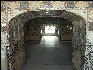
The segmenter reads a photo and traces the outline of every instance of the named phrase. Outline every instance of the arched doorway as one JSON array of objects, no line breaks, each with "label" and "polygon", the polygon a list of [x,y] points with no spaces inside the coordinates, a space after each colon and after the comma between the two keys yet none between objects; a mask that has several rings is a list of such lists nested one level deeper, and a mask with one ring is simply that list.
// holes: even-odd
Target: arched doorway
[{"label": "arched doorway", "polygon": [[[61,14],[59,14],[59,16],[70,21],[71,23],[72,21],[73,27],[73,56],[72,61],[73,59],[74,69],[80,70],[78,69],[83,69],[84,64],[85,52],[86,35],[86,27],[85,20],[80,16],[76,14],[63,10],[63,12],[61,9]],[[17,64],[16,63],[20,61],[19,65],[20,63],[19,67],[20,69],[20,67],[23,63],[25,55],[24,46],[23,47],[24,41],[24,37],[23,39],[24,35],[24,29],[23,29],[25,22],[29,20],[30,19],[32,19],[38,16],[32,16],[32,11],[28,11],[28,12],[23,13],[17,16],[10,20],[9,27],[10,27],[9,31],[10,39],[10,50],[13,50],[11,51],[15,50],[15,52],[11,52],[12,54],[19,53],[20,50],[21,55],[20,53],[20,57],[16,58],[15,57],[17,56],[12,56],[10,57],[15,59],[11,60],[11,62],[14,60],[19,60],[14,64],[12,64],[12,66],[9,67],[13,68],[13,67],[15,68],[16,66]],[[15,65],[14,67],[13,65],[14,65]]]}]

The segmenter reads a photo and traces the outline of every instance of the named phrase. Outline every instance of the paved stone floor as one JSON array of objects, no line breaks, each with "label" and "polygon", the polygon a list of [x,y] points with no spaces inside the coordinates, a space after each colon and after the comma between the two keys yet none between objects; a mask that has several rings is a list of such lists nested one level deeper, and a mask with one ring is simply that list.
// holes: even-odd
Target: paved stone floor
[{"label": "paved stone floor", "polygon": [[22,66],[21,70],[73,70],[72,61],[72,46],[70,41],[66,42],[64,41],[61,43],[60,44],[57,36],[43,36],[41,42],[36,44],[29,42],[31,41],[25,42],[26,54],[26,60],[27,60],[25,64]]}]

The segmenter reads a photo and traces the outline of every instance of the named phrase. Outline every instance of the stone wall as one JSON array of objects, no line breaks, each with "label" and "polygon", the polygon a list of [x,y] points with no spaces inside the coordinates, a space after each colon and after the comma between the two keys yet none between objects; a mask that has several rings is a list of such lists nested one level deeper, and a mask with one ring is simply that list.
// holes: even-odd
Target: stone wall
[{"label": "stone wall", "polygon": [[[31,10],[35,10],[42,9],[42,8],[46,10],[53,10],[51,9],[58,10],[63,10],[70,11],[70,12],[78,14],[78,15],[83,17],[85,19],[86,23],[86,29],[88,30],[85,30],[85,24],[81,24],[84,22],[82,20],[78,21],[78,22],[74,20],[74,21],[69,18],[66,18],[70,16],[68,16],[64,14],[61,15],[61,16],[70,20],[76,25],[74,29],[74,40],[73,38],[74,42],[73,41],[74,49],[74,54],[72,55],[76,55],[73,59],[74,65],[77,69],[78,70],[84,70],[82,69],[88,70],[92,70],[93,68],[93,60],[92,55],[93,51],[92,44],[93,43],[92,39],[93,33],[92,35],[93,30],[90,31],[89,26],[90,23],[87,21],[93,20],[92,17],[93,19],[93,1],[70,1],[72,2],[66,1],[54,1],[49,4],[49,7],[51,8],[45,8],[43,7],[47,4],[42,1],[43,2],[33,1],[28,1],[28,6],[26,1],[26,5],[25,7],[21,6],[24,4],[19,4],[22,2],[16,1],[2,1],[1,4],[1,26],[2,32],[0,33],[5,34],[1,36],[1,46],[2,50],[4,47],[7,51],[8,61],[8,69],[6,70],[15,70],[16,66],[17,66],[16,64],[21,64],[22,63],[18,63],[18,61],[15,63],[15,60],[19,60],[17,59],[21,57],[23,56],[21,56],[20,55],[20,54],[22,55],[22,52],[19,53],[19,51],[16,51],[16,53],[13,51],[15,50],[17,46],[16,44],[17,42],[18,44],[18,47],[21,43],[22,46],[23,40],[20,38],[23,38],[19,35],[23,35],[20,33],[19,32],[18,36],[16,35],[15,34],[19,30],[19,26],[21,26],[20,24],[23,23],[22,25],[23,27],[24,22],[26,22],[26,20],[33,18],[31,17],[35,18],[36,17],[32,14],[26,11]],[[82,66],[84,61],[83,62],[84,57],[83,59],[84,53],[84,52],[86,46],[85,56],[86,56],[85,61],[85,65],[84,67]],[[85,41],[87,41],[87,46],[84,45],[85,42],[84,41],[84,35],[86,35],[86,39]],[[14,41],[10,41],[11,39],[9,38],[13,35],[16,36],[15,38],[13,37]],[[22,13],[24,13],[25,12],[26,14],[21,15],[17,18],[13,18],[16,16]],[[14,30],[15,32],[10,32],[10,29],[13,28],[13,30],[12,31]],[[18,57],[14,58],[18,53],[19,55],[20,57]],[[72,17],[75,15],[71,16],[70,17],[76,18],[79,19],[76,17]],[[9,22],[11,19],[12,21],[10,23],[9,25]],[[11,24],[13,27],[9,28],[9,26],[11,26]],[[12,24],[12,22],[13,22],[14,25],[15,23],[14,27]],[[79,34],[78,38],[77,39],[77,34]],[[18,19],[17,21],[14,21],[13,20]],[[12,57],[11,55],[14,55],[12,54],[16,54]],[[74,46],[76,46],[77,44],[78,48]],[[22,47],[20,46],[17,50],[20,48]],[[19,66],[18,68],[20,68],[20,65]],[[16,27],[17,31],[15,29]],[[8,34],[11,33],[11,35]],[[79,23],[80,25],[77,24]],[[20,40],[20,43],[18,43],[19,42]],[[15,43],[14,45],[13,42]],[[21,32],[23,33],[23,31]],[[17,39],[16,37],[17,37],[18,37]],[[82,36],[83,38],[81,38]],[[83,51],[82,49],[83,47]],[[86,31],[86,34],[85,33]],[[11,44],[12,43],[12,46]],[[81,53],[83,54],[80,54]]]},{"label": "stone wall", "polygon": [[24,14],[17,16],[13,18],[12,19],[9,23],[9,32],[8,30],[9,38],[9,46],[11,46],[7,48],[9,48],[9,52],[7,53],[8,59],[7,57],[8,63],[8,70],[20,70],[20,68],[23,64],[24,62],[25,64],[25,55],[24,40],[24,26],[25,22],[29,20],[29,15],[31,19],[32,17],[31,18],[32,14],[28,14],[30,13],[28,11],[27,14],[26,12],[24,16]]},{"label": "stone wall", "polygon": [[[87,28],[86,35],[86,49],[85,54],[86,58],[85,56],[85,61],[84,70],[92,70],[93,68],[93,9],[89,8],[88,11],[88,16],[87,14],[88,18],[87,22],[88,22],[86,25],[86,30]],[[90,24],[91,24],[91,25],[90,26]]]},{"label": "stone wall", "polygon": [[59,40],[62,41],[72,41],[73,33],[73,27],[72,23],[67,20],[64,20],[59,23],[59,28],[58,26],[59,30]]},{"label": "stone wall", "polygon": [[[75,66],[75,69],[79,70],[83,70],[84,68],[84,64],[85,62],[84,57],[85,59],[85,54],[86,44],[85,46],[86,42],[86,27],[85,22],[81,20],[81,21],[83,22],[79,22],[80,20],[78,21],[76,21],[74,22],[75,26],[73,28],[73,54],[74,58],[73,56],[73,62]],[[82,24],[79,24],[80,23]]]},{"label": "stone wall", "polygon": [[28,21],[30,22],[27,22],[24,26],[24,41],[40,41],[41,39],[41,30],[40,25],[36,24],[36,22]]},{"label": "stone wall", "polygon": [[[17,70],[20,70],[20,68],[24,62],[25,55],[24,48],[24,33],[23,26],[25,26],[21,23],[20,22],[19,18],[17,17],[15,18],[11,21],[10,20],[9,26],[10,30],[9,28],[9,42],[11,47],[9,48],[10,50],[10,54],[8,54],[8,70],[15,70],[13,69]],[[12,62],[12,66],[11,64]],[[16,23],[16,21],[17,21],[17,22]]]},{"label": "stone wall", "polygon": [[[72,60],[73,60],[74,68],[75,70],[81,70],[84,69],[85,48],[86,49],[86,21],[83,18],[75,14],[69,12],[65,12],[61,14],[61,17],[65,19],[68,19],[69,21],[72,21],[72,24],[73,24],[73,39],[72,39],[73,44],[72,44],[73,45],[73,53],[72,53],[73,55],[72,54],[73,57]],[[68,15],[66,15],[68,13]],[[73,15],[74,15],[74,16]],[[73,17],[72,17],[73,16]]]}]

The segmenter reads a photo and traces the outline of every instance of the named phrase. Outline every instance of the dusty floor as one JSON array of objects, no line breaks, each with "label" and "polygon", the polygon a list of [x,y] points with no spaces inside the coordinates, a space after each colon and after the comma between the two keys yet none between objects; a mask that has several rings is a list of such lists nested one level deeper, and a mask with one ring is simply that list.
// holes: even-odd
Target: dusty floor
[{"label": "dusty floor", "polygon": [[63,42],[60,44],[57,36],[43,36],[41,42],[37,44],[34,44],[29,41],[27,42],[25,42],[26,54],[26,59],[27,59],[26,63],[22,66],[21,70],[73,70],[72,67],[73,69],[72,62],[72,46],[70,41],[66,42]]}]

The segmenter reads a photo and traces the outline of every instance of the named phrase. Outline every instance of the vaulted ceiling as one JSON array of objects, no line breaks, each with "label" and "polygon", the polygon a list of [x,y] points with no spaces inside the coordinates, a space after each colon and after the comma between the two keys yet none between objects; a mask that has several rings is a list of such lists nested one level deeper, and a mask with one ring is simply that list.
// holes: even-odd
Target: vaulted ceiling
[{"label": "vaulted ceiling", "polygon": [[62,25],[60,24],[65,25],[72,25],[72,21],[71,23],[69,20],[59,17],[51,17],[53,16],[49,17],[50,16],[46,17],[48,16],[44,17],[37,17],[33,19],[28,20],[28,21],[25,23],[29,25],[30,24],[34,24],[32,23],[40,25],[45,24],[55,24]]},{"label": "vaulted ceiling", "polygon": [[58,17],[65,11],[63,10],[53,10],[45,11],[47,10],[42,10],[40,11],[31,11],[33,15],[35,15],[37,17]]}]

